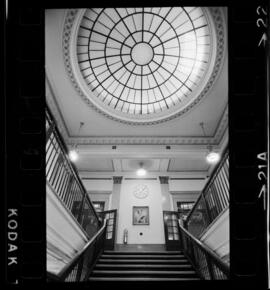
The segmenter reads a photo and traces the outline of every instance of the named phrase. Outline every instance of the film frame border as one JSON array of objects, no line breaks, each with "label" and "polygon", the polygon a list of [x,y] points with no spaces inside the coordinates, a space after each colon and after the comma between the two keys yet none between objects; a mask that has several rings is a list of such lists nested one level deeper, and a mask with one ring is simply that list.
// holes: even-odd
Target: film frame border
[{"label": "film frame border", "polygon": [[[14,99],[6,99],[6,103],[7,127],[6,136],[8,144],[5,149],[10,164],[6,164],[5,221],[6,225],[5,238],[7,259],[8,209],[18,208],[18,239],[21,243],[18,247],[18,267],[12,272],[7,268],[6,275],[11,280],[17,277],[20,284],[39,282],[46,283],[46,244],[45,179],[45,155],[43,149],[45,142],[45,111],[45,92],[42,80],[45,80],[44,63],[44,9],[57,7],[36,7],[36,5],[22,7],[9,3],[8,12],[9,22],[6,26],[6,38],[8,42],[7,57],[7,84],[7,97],[15,94],[15,101],[19,102],[19,107],[14,107]],[[265,61],[265,51],[257,45],[262,32],[256,24],[259,15],[255,13],[259,6],[264,6],[262,2],[245,6],[245,16],[243,19],[243,7],[238,7],[230,3],[221,3],[228,7],[229,37],[229,95],[230,164],[230,184],[231,188],[239,189],[236,179],[231,179],[234,173],[239,178],[245,179],[246,174],[252,177],[250,187],[253,191],[246,199],[239,194],[231,195],[230,208],[231,228],[230,232],[232,284],[249,285],[263,279],[266,287],[267,268],[260,265],[261,260],[258,256],[265,260],[267,258],[269,267],[269,244],[261,248],[247,261],[245,252],[240,249],[250,249],[263,244],[265,237],[261,230],[267,231],[269,243],[269,197],[267,201],[268,216],[266,216],[264,206],[266,195],[258,199],[262,184],[258,178],[258,155],[269,150],[269,143],[264,135],[269,135],[269,129],[261,113],[268,108],[268,122],[269,120],[269,110],[266,99],[263,104],[254,103],[253,99],[265,94],[266,88],[264,84],[266,74]],[[246,45],[244,50],[239,49],[239,38],[232,41],[243,26],[250,33],[241,39]],[[35,233],[39,238],[35,240],[32,229],[28,226],[27,222],[33,222],[33,215],[36,219]],[[247,74],[248,70],[243,69],[249,62],[254,62],[255,72]],[[252,146],[252,150],[243,150],[237,146],[245,141]],[[249,107],[246,114],[242,112],[243,108],[243,99],[253,105]],[[252,224],[242,217],[248,218],[251,211],[257,213]],[[232,78],[234,82],[239,81],[244,86],[236,89],[231,83]],[[239,65],[242,69],[240,75],[231,70]],[[269,156],[267,160],[268,192],[269,194]],[[14,48],[18,43],[11,38],[15,35],[20,39],[18,47]],[[263,221],[262,227],[256,227],[255,221]],[[251,88],[252,80],[256,79],[255,90]],[[15,81],[10,77],[14,74],[13,67],[16,71]],[[241,53],[240,57],[231,55],[235,53]],[[248,231],[238,231],[248,226]],[[248,186],[244,186],[241,190],[246,191]],[[30,191],[28,182],[32,182]],[[269,80],[269,63],[268,65],[268,82]],[[14,179],[18,179],[18,183],[14,183]],[[268,257],[264,257],[266,249]],[[268,89],[268,102],[269,100],[269,86]],[[267,217],[268,224],[264,223]],[[36,40],[31,42],[31,38]],[[10,116],[12,110],[13,116]]]}]

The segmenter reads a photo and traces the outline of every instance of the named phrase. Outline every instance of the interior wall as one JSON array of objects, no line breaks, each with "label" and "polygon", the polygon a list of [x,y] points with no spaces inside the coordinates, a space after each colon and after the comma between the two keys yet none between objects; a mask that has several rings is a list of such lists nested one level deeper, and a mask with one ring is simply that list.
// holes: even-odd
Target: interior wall
[{"label": "interior wall", "polygon": [[[119,245],[123,243],[123,233],[126,228],[128,231],[128,244],[164,244],[165,242],[164,233],[161,190],[160,183],[158,179],[149,180],[127,179],[124,178],[122,182],[120,196],[120,200],[117,237],[116,241]],[[149,206],[149,225],[133,225],[132,214],[133,206]],[[133,195],[137,185],[146,185],[149,191],[148,197],[143,198],[138,198]]]},{"label": "interior wall", "polygon": [[94,191],[105,192],[112,192],[113,186],[113,181],[111,178],[107,179],[98,178],[96,179],[89,179],[82,177],[81,179],[87,191],[94,192]]},{"label": "interior wall", "polygon": [[197,192],[200,192],[203,188],[206,183],[207,179],[202,178],[200,179],[186,179],[182,178],[180,179],[170,179],[169,182],[169,188],[170,192],[180,192],[178,191],[187,192],[193,191]]}]

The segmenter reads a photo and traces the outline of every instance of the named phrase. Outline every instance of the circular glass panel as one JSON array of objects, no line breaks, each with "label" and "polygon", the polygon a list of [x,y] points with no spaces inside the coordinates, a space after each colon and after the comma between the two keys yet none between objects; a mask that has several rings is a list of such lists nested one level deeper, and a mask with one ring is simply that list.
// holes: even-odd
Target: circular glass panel
[{"label": "circular glass panel", "polygon": [[199,7],[168,7],[164,8],[126,8],[86,9],[81,20],[77,35],[77,57],[80,70],[87,86],[92,93],[104,106],[127,115],[147,116],[171,110],[173,108],[181,108],[197,96],[193,93],[198,89],[208,70],[212,54],[213,45],[210,25],[204,10]]}]

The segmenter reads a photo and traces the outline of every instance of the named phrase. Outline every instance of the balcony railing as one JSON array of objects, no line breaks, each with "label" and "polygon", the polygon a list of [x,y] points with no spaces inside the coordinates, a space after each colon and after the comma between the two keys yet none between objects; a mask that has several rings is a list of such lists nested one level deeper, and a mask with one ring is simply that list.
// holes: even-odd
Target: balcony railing
[{"label": "balcony railing", "polygon": [[196,270],[201,279],[206,280],[225,280],[229,279],[230,273],[229,266],[222,261],[214,252],[209,249],[202,243],[194,237],[185,229],[182,226],[179,221],[179,226],[180,238],[183,252],[188,259]]},{"label": "balcony railing", "polygon": [[220,163],[215,170],[211,178],[206,185],[198,199],[186,219],[185,224],[186,227],[191,234],[196,237],[199,237],[210,225],[224,210],[228,208],[229,204],[229,155],[227,151],[224,155]]},{"label": "balcony railing", "polygon": [[67,210],[78,223],[78,224],[89,239],[96,234],[100,227],[100,222],[94,208],[80,179],[74,166],[68,158],[68,151],[64,142],[56,126],[53,117],[47,109],[46,114],[46,179],[52,189]]}]

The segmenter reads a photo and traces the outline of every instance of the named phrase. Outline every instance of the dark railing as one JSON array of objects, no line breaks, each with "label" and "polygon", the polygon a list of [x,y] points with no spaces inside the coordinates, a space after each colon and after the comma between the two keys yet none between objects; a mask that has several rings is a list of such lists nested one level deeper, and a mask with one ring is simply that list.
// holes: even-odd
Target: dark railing
[{"label": "dark railing", "polygon": [[186,229],[183,228],[179,221],[180,237],[183,252],[188,259],[196,270],[201,279],[208,280],[225,280],[229,279],[230,273],[229,266],[220,259],[217,255],[189,233]]},{"label": "dark railing", "polygon": [[63,282],[75,282],[86,281],[89,277],[97,260],[102,253],[104,249],[105,238],[106,232],[106,221],[105,219],[103,225],[101,228],[91,239],[77,255],[61,270],[59,274],[55,275],[55,274],[48,273],[48,281]]},{"label": "dark railing", "polygon": [[87,193],[77,173],[76,169],[69,159],[68,156],[68,150],[56,126],[53,117],[47,109],[46,112],[46,180],[56,195],[77,222],[89,239],[100,229],[100,222],[98,217]]},{"label": "dark railing", "polygon": [[209,226],[224,210],[228,208],[229,204],[229,155],[227,151],[224,155],[221,161],[215,170],[192,209],[187,217],[185,222],[185,226],[192,235],[198,238]]}]

